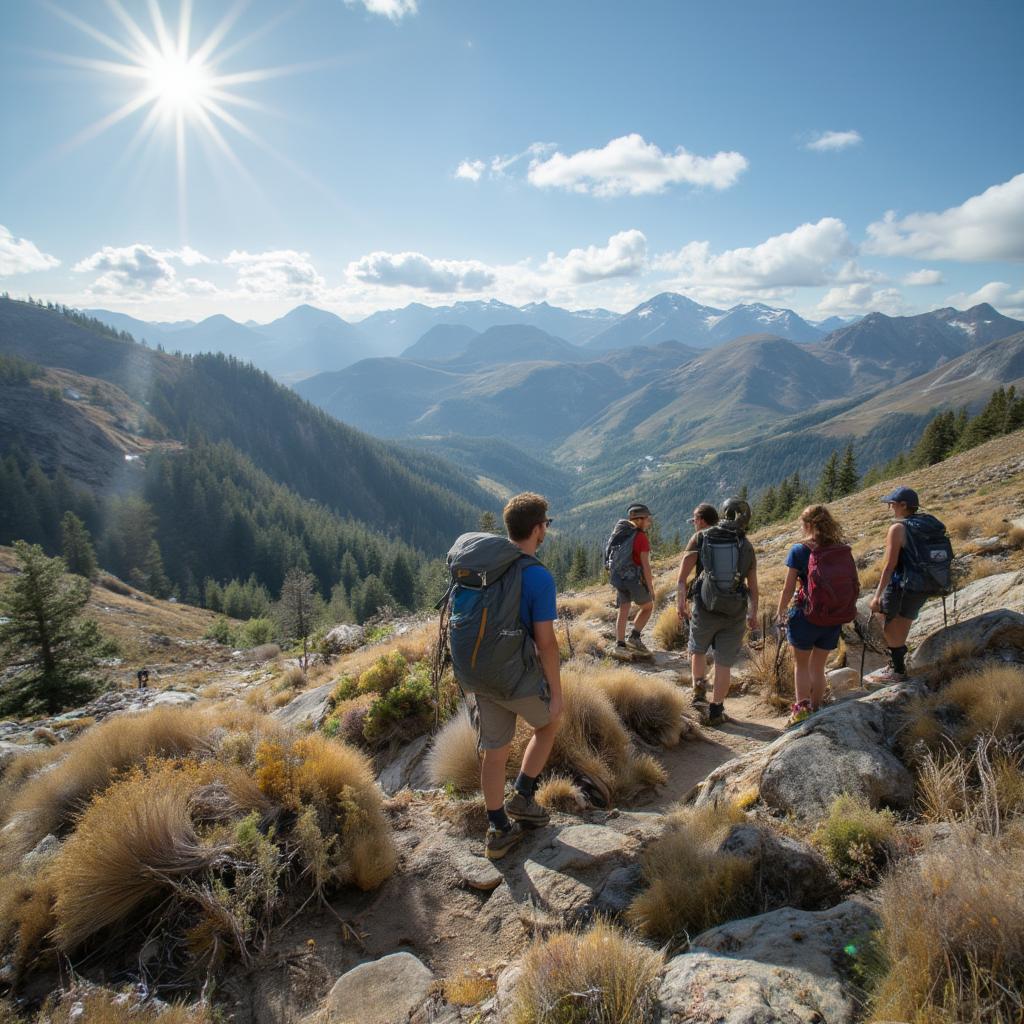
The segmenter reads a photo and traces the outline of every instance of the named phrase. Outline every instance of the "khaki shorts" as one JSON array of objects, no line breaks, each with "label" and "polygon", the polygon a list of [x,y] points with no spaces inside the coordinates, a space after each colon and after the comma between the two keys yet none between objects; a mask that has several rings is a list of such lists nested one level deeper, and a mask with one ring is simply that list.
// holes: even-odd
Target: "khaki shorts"
[{"label": "khaki shorts", "polygon": [[616,587],[616,607],[633,604],[643,606],[652,602],[653,598],[643,579],[634,581],[626,581],[621,588]]},{"label": "khaki shorts", "polygon": [[739,657],[746,628],[746,611],[738,617],[731,617],[708,611],[697,598],[691,606],[692,612],[688,645],[688,652],[702,654],[710,648],[714,649],[715,663],[725,668],[734,666]]},{"label": "khaki shorts", "polygon": [[545,682],[544,693],[511,700],[498,700],[479,694],[467,694],[467,703],[478,737],[478,750],[500,749],[512,742],[515,732],[517,717],[521,717],[527,724],[536,729],[548,725],[551,719],[549,691]]}]

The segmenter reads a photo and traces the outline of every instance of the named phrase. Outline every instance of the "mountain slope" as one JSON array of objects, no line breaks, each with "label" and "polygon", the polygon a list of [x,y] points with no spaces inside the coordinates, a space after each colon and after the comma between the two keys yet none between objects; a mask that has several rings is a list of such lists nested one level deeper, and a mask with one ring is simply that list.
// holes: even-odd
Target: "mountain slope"
[{"label": "mountain slope", "polygon": [[447,363],[450,367],[458,369],[494,366],[514,363],[543,361],[567,363],[585,361],[588,357],[586,352],[564,340],[553,336],[538,328],[520,325],[505,325],[490,328],[470,340],[465,350]]},{"label": "mountain slope", "polygon": [[416,361],[445,361],[456,357],[466,349],[479,332],[465,325],[451,324],[438,324],[427,331],[413,344],[401,352],[401,358]]},{"label": "mountain slope", "polygon": [[673,293],[660,293],[627,313],[613,324],[584,343],[587,350],[602,351],[642,344],[651,345],[670,340],[703,347],[708,318],[722,317],[723,310],[703,306],[684,296]]},{"label": "mountain slope", "polygon": [[286,380],[298,379],[321,372],[341,369],[371,354],[358,329],[333,313],[302,304],[275,321],[251,328],[266,339],[266,346],[253,361],[274,375]]}]

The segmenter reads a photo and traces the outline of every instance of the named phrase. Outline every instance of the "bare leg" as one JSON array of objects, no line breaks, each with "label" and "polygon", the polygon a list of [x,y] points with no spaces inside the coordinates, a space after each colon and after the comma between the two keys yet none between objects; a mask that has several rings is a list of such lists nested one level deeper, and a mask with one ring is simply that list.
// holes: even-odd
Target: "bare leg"
[{"label": "bare leg", "polygon": [[483,751],[481,770],[481,786],[484,796],[486,809],[490,811],[497,811],[504,806],[504,795],[506,779],[506,768],[511,746],[508,744],[500,748]]},{"label": "bare leg", "polygon": [[791,647],[794,661],[794,678],[795,704],[807,700],[813,702],[812,692],[813,688],[810,664],[812,651],[795,649]]},{"label": "bare leg", "polygon": [[616,637],[617,641],[624,641],[626,633],[626,629],[632,605],[628,602],[620,606],[618,609],[616,625]]},{"label": "bare leg", "polygon": [[724,666],[716,661],[714,668],[714,679],[712,703],[719,704],[723,703],[730,689],[731,677],[731,667]]},{"label": "bare leg", "polygon": [[825,665],[831,651],[815,648],[810,653],[809,671],[810,681],[810,698],[813,709],[817,710],[821,705],[824,698],[826,688]]},{"label": "bare leg", "polygon": [[701,653],[691,652],[691,676],[694,681],[707,678],[707,658],[705,653]]},{"label": "bare leg", "polygon": [[529,742],[524,753],[521,769],[524,774],[532,778],[539,776],[543,770],[551,753],[559,727],[561,721],[556,721],[535,730],[533,736]]},{"label": "bare leg", "polygon": [[641,632],[650,619],[653,612],[654,606],[652,601],[640,607],[632,626],[637,632]]},{"label": "bare leg", "polygon": [[883,634],[887,646],[893,648],[900,647],[905,644],[911,628],[913,624],[913,620],[897,616],[884,625]]}]

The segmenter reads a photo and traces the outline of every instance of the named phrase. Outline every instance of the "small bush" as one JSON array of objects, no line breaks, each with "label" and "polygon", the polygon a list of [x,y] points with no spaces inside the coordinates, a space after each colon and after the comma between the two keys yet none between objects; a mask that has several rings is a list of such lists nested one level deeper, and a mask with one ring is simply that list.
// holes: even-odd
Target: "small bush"
[{"label": "small bush", "polygon": [[663,955],[644,946],[604,923],[598,923],[583,934],[562,933],[531,946],[523,960],[522,971],[515,990],[510,1015],[513,1024],[647,1024],[654,1021],[657,1013],[656,982],[663,963]]},{"label": "small bush", "polygon": [[260,664],[271,661],[280,656],[281,652],[281,648],[275,643],[263,643],[253,648],[250,654],[253,661]]},{"label": "small bush", "polygon": [[360,693],[358,684],[358,680],[348,675],[343,675],[338,678],[330,699],[333,706],[336,706],[346,701],[353,699]]},{"label": "small bush", "polygon": [[235,640],[235,635],[229,619],[223,615],[219,615],[210,626],[205,635],[205,639],[210,639],[222,645],[229,646],[234,646]]},{"label": "small bush", "polygon": [[691,936],[726,920],[754,910],[754,883],[752,862],[734,855],[719,852],[719,846],[733,826],[745,820],[743,813],[731,805],[680,810],[669,816],[664,834],[645,851],[641,861],[648,888],[634,899],[627,913],[627,920],[642,933],[658,941],[668,941]]},{"label": "small bush", "polygon": [[434,720],[434,694],[428,674],[421,669],[409,674],[404,680],[388,689],[375,700],[366,713],[363,731],[364,739],[373,746],[381,746],[393,741],[408,740],[427,732]]},{"label": "small bush", "polygon": [[664,678],[626,668],[602,668],[588,674],[589,681],[608,696],[621,719],[646,742],[667,747],[675,746],[684,732],[689,732],[691,727],[687,714],[688,701],[682,690]]},{"label": "small bush", "polygon": [[685,650],[688,638],[688,627],[680,617],[674,604],[664,608],[659,614],[652,630],[653,636],[665,651]]},{"label": "small bush", "polygon": [[268,618],[251,618],[237,632],[235,641],[241,648],[257,648],[263,645],[270,645],[274,638],[274,622]]},{"label": "small bush", "polygon": [[874,810],[864,799],[842,794],[833,801],[829,814],[812,835],[812,841],[843,878],[864,882],[872,879],[892,855],[896,834],[896,818],[890,810]]},{"label": "small bush", "polygon": [[896,870],[880,887],[881,946],[886,966],[871,999],[872,1019],[912,1021],[924,1024],[1017,1024],[1024,1007],[1024,857],[1018,845],[962,831]]},{"label": "small bush", "polygon": [[358,679],[358,689],[360,693],[373,692],[383,694],[403,681],[408,671],[408,664],[400,652],[392,651],[391,653],[380,656],[373,665],[362,673]]}]

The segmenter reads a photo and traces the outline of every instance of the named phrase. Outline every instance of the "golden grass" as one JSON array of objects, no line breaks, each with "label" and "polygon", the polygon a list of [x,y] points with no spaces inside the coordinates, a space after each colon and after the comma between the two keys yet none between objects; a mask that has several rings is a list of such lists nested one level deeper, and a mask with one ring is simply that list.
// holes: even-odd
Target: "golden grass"
[{"label": "golden grass", "polygon": [[670,605],[662,610],[658,615],[652,630],[653,636],[665,651],[681,650],[685,647],[688,635],[687,628],[677,612],[675,605]]},{"label": "golden grass", "polygon": [[777,713],[788,712],[795,698],[794,677],[794,667],[792,651],[784,635],[780,634],[777,642],[769,637],[764,637],[758,644],[748,647],[749,657],[745,678],[748,687],[758,693],[762,704],[771,711]]},{"label": "golden grass", "polygon": [[663,785],[667,782],[668,775],[663,765],[650,753],[644,753],[633,756],[631,768],[634,785],[651,787]]},{"label": "golden grass", "polygon": [[459,710],[442,728],[435,737],[425,762],[427,775],[434,786],[450,786],[460,793],[474,793],[480,788],[480,767],[476,732],[467,709],[464,704]]},{"label": "golden grass", "polygon": [[587,672],[586,680],[608,696],[620,718],[645,741],[667,747],[676,746],[683,731],[689,732],[687,714],[688,701],[682,690],[664,678],[624,667],[607,668],[601,667]]},{"label": "golden grass", "polygon": [[103,989],[92,989],[82,993],[71,989],[56,1006],[47,1005],[37,1024],[102,1024],[213,1024],[218,1018],[206,1003],[187,1005],[176,1003],[168,1004],[158,1001],[140,1004],[138,995],[131,991],[120,993]]},{"label": "golden grass", "polygon": [[665,956],[644,946],[605,923],[598,923],[583,934],[561,933],[532,945],[525,955],[509,1013],[510,1024],[648,1024],[657,1018],[656,984]]},{"label": "golden grass", "polygon": [[478,972],[465,971],[457,976],[445,979],[441,986],[444,996],[448,1003],[461,1007],[467,1007],[474,1006],[495,994],[496,986],[494,979]]},{"label": "golden grass", "polygon": [[976,555],[972,560],[967,573],[958,579],[957,584],[958,588],[962,588],[981,579],[1006,571],[1006,566],[995,558]]},{"label": "golden grass", "polygon": [[536,795],[537,802],[550,810],[557,810],[565,812],[579,811],[587,808],[588,802],[579,787],[566,775],[556,774],[549,777],[538,787]]},{"label": "golden grass", "polygon": [[970,535],[972,531],[977,525],[977,521],[972,517],[964,515],[957,515],[944,520],[947,532],[950,538],[962,541],[967,539]]},{"label": "golden grass", "polygon": [[53,896],[52,875],[46,867],[39,870],[24,869],[5,877],[0,892],[0,950],[7,955],[14,970],[14,979],[16,983],[25,975],[42,948],[47,935],[52,930],[54,923],[52,908]]},{"label": "golden grass", "polygon": [[1006,534],[1006,542],[1007,546],[1016,549],[1020,549],[1024,548],[1024,527],[1020,526],[1015,526],[1010,528]]},{"label": "golden grass", "polygon": [[641,861],[648,888],[636,897],[627,912],[627,921],[648,937],[665,942],[688,938],[707,928],[753,909],[753,864],[748,860],[720,852],[718,848],[734,825],[746,821],[743,812],[731,805],[677,810],[668,817],[664,834],[645,851]]},{"label": "golden grass", "polygon": [[858,572],[862,594],[869,594],[874,592],[881,578],[884,561],[883,559],[879,559]]},{"label": "golden grass", "polygon": [[1024,857],[1020,845],[962,831],[897,869],[880,887],[881,945],[886,968],[871,998],[872,1020],[914,1021],[923,1024],[1017,1024],[1024,1006]]},{"label": "golden grass", "polygon": [[673,581],[664,583],[656,583],[655,588],[655,598],[654,603],[656,611],[662,608],[668,599],[676,590],[677,586],[674,580]]},{"label": "golden grass", "polygon": [[826,817],[811,836],[812,843],[819,848],[825,857],[842,877],[863,882],[870,881],[892,856],[896,837],[896,818],[890,810],[874,810],[863,798],[842,794],[834,800]]},{"label": "golden grass", "polygon": [[556,624],[556,631],[562,662],[567,661],[575,657],[600,657],[605,651],[607,644],[596,629],[581,622],[565,620]]}]

